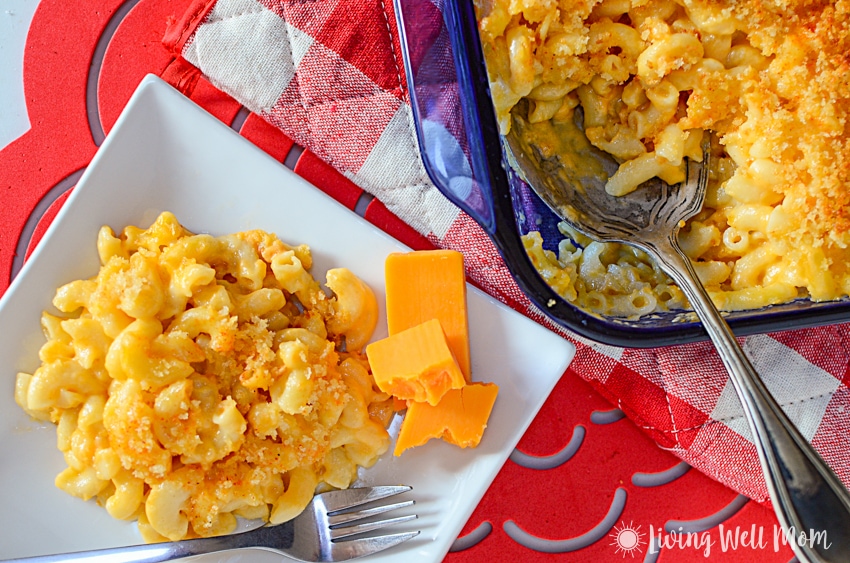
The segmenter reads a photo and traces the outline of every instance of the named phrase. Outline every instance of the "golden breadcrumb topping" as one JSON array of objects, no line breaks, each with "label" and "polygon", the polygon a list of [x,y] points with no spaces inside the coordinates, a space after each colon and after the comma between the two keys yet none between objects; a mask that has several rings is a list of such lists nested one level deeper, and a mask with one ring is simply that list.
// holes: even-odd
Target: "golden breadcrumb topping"
[{"label": "golden breadcrumb topping", "polygon": [[[494,104],[503,134],[508,132],[518,111],[529,124],[535,139],[557,153],[556,137],[574,121],[575,108],[583,108],[583,130],[589,142],[619,160],[621,169],[609,178],[606,188],[612,195],[624,195],[654,175],[672,183],[683,180],[683,159],[701,158],[700,141],[706,132],[712,139],[710,181],[704,209],[681,230],[682,245],[717,304],[726,309],[749,309],[806,296],[816,300],[835,299],[850,294],[850,25],[850,1],[692,0],[480,0],[476,8]],[[564,297],[602,314],[625,316],[681,306],[682,300],[656,272],[636,267],[645,257],[589,241],[562,225],[563,233],[578,244],[563,244],[559,253],[545,254],[532,239],[526,241],[545,277],[554,281]],[[642,305],[648,292],[653,295],[652,307],[614,306],[612,300],[639,294]]]}]

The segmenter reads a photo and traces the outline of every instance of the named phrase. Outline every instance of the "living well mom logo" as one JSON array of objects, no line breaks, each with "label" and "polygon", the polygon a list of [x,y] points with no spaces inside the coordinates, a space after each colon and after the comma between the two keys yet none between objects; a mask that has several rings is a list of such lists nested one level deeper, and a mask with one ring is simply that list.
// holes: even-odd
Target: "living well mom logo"
[{"label": "living well mom logo", "polygon": [[640,525],[621,523],[610,532],[611,544],[618,555],[634,557],[647,553],[651,554],[666,550],[693,551],[708,559],[713,553],[724,553],[736,551],[750,551],[755,552],[768,550],[776,553],[785,548],[790,548],[795,544],[800,545],[819,546],[828,551],[831,543],[825,531],[812,530],[798,531],[793,528],[786,529],[776,525],[771,528],[753,525],[746,527],[739,526],[729,527],[722,524],[709,530],[688,533],[681,528],[671,530],[651,525],[646,528]]}]

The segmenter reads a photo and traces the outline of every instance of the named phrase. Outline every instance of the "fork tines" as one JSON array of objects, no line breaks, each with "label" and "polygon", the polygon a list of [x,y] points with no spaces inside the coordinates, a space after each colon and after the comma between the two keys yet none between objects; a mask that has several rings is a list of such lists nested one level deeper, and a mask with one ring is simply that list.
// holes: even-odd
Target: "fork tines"
[{"label": "fork tines", "polygon": [[[327,512],[327,524],[331,533],[331,540],[335,542],[359,534],[363,534],[389,526],[417,519],[417,514],[406,515],[382,520],[357,523],[368,518],[416,504],[414,500],[404,501],[386,505],[380,505],[353,511],[351,509],[394,496],[411,490],[410,486],[381,486],[368,488],[355,488],[329,492],[319,496]],[[380,541],[385,549],[419,535],[419,531],[414,531],[345,541],[346,547],[353,548],[357,542],[368,542],[373,548],[376,541]]]},{"label": "fork tines", "polygon": [[413,505],[414,500],[402,502],[353,512],[337,513],[328,517],[328,521],[331,531],[331,538],[335,540],[357,534],[372,531],[387,526],[409,521],[417,518],[417,514],[407,515],[378,521],[346,526],[344,525],[390,511]]},{"label": "fork tines", "polygon": [[337,512],[393,496],[409,491],[413,488],[409,486],[377,486],[375,487],[367,487],[343,489],[323,493],[319,496],[328,513]]}]

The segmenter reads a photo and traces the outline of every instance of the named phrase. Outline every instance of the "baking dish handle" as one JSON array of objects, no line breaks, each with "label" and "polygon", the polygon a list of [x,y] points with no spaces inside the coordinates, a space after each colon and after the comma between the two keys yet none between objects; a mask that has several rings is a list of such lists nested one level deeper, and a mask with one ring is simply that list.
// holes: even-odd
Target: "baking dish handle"
[{"label": "baking dish handle", "polygon": [[395,5],[411,107],[424,167],[437,188],[448,198],[492,234],[495,229],[492,200],[486,161],[482,156],[488,151],[501,151],[498,134],[487,142],[474,116],[475,99],[470,99],[468,60],[454,47],[465,42],[458,32],[457,17],[458,4],[450,0],[395,0]]},{"label": "baking dish handle", "polygon": [[[472,0],[394,0],[412,112],[424,167],[433,182],[446,197],[476,221],[490,236],[520,288],[538,308],[559,324],[567,328],[594,324],[598,320],[563,300],[536,271],[523,245],[518,223],[522,221],[527,232],[539,218],[532,206],[525,205],[523,184],[506,163],[498,124],[490,95],[489,84]],[[612,339],[620,336],[615,328]]]}]

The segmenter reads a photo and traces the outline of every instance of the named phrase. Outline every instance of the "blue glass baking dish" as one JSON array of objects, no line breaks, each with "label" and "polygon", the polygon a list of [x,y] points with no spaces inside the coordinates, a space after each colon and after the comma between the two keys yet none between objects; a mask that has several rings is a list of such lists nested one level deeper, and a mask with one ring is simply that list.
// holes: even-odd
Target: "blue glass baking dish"
[{"label": "blue glass baking dish", "polygon": [[[626,347],[651,347],[692,342],[708,339],[701,325],[697,320],[683,320],[682,311],[650,315],[636,320],[600,317],[560,298],[535,270],[522,245],[521,236],[532,230],[540,231],[546,249],[555,250],[562,236],[557,229],[558,219],[507,164],[491,99],[472,0],[395,0],[406,74],[421,155],[428,174],[440,191],[481,225],[494,242],[519,286],[537,307],[561,326],[594,341]],[[742,335],[808,327],[850,320],[850,299],[817,303],[803,299],[756,310],[729,313],[726,317],[736,334]]]}]

